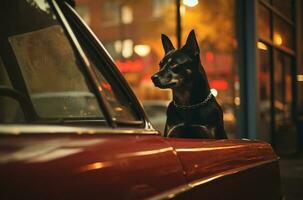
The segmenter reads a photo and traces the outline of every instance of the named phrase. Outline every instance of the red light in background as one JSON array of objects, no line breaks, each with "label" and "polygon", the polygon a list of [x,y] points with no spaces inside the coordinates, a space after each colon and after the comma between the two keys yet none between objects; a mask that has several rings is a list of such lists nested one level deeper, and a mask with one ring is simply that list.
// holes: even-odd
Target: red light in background
[{"label": "red light in background", "polygon": [[221,79],[217,80],[211,80],[210,83],[210,87],[218,90],[224,90],[228,88],[228,82],[226,80],[222,80]]},{"label": "red light in background", "polygon": [[112,90],[111,85],[108,83],[102,83],[102,88],[106,89],[107,90]]},{"label": "red light in background", "polygon": [[209,63],[210,62],[214,60],[214,54],[212,52],[208,51],[206,54],[206,59]]},{"label": "red light in background", "polygon": [[142,61],[140,60],[131,60],[123,61],[123,62],[119,60],[117,60],[116,63],[117,66],[122,73],[127,72],[141,72],[143,69]]}]

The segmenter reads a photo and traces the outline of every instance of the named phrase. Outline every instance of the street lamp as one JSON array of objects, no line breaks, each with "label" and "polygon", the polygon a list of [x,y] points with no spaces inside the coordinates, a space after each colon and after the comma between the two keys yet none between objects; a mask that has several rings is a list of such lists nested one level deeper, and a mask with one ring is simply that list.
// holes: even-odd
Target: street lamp
[{"label": "street lamp", "polygon": [[183,0],[183,4],[189,7],[194,7],[200,2],[197,0]]}]

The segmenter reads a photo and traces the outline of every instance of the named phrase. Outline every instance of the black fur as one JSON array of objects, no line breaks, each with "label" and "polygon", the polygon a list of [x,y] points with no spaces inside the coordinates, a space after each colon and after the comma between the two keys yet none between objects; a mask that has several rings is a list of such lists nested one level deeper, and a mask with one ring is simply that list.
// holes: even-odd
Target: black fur
[{"label": "black fur", "polygon": [[210,89],[206,74],[200,61],[200,52],[194,31],[192,30],[188,37],[185,45],[180,49],[175,49],[171,41],[166,35],[162,34],[161,38],[165,54],[164,58],[160,61],[160,71],[154,74],[151,78],[155,86],[163,89],[168,88],[172,89],[173,95],[173,100],[169,105],[167,111],[167,119],[164,132],[164,136],[169,137],[202,138],[211,138],[222,139],[227,138],[224,128],[223,121],[223,113],[221,108],[214,97],[210,93]]}]

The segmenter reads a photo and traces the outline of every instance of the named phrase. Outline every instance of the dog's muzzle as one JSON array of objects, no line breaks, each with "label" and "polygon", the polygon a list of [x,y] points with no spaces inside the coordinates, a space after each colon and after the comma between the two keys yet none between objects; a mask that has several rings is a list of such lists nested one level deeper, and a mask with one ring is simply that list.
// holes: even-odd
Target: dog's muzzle
[{"label": "dog's muzzle", "polygon": [[160,87],[161,86],[161,82],[158,74],[154,74],[151,78],[153,82],[156,87]]},{"label": "dog's muzzle", "polygon": [[160,88],[163,89],[172,88],[176,86],[179,82],[179,80],[174,78],[172,74],[166,74],[166,76],[162,77],[160,73],[160,76],[159,73],[155,73],[157,74],[154,74],[151,78],[155,86]]}]

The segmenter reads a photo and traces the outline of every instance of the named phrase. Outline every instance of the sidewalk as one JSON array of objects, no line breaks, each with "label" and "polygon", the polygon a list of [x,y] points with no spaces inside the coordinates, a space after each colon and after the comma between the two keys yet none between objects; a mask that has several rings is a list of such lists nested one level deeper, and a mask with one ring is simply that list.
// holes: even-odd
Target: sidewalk
[{"label": "sidewalk", "polygon": [[282,182],[282,186],[283,192],[286,198],[286,200],[303,200],[303,153],[299,154],[297,154],[292,156],[282,157],[281,156],[280,165],[280,170]]}]

